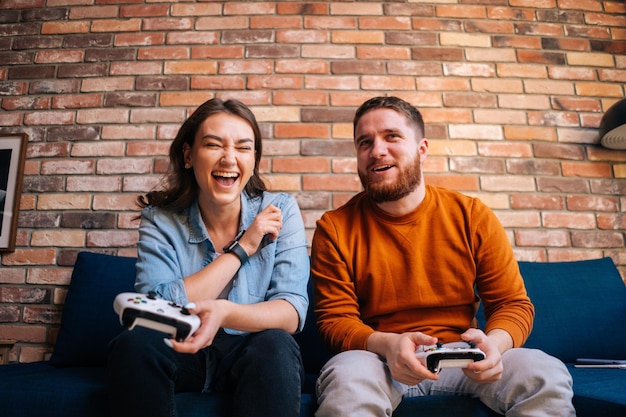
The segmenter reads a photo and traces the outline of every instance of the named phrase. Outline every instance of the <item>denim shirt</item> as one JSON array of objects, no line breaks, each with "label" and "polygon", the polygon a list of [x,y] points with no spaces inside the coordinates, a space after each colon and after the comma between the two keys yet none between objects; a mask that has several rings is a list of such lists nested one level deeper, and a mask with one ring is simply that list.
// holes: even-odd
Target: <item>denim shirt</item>
[{"label": "denim shirt", "polygon": [[[228,298],[232,303],[251,304],[282,298],[292,304],[299,316],[299,332],[304,326],[308,304],[307,284],[310,272],[306,235],[300,211],[295,199],[288,194],[264,192],[261,197],[251,198],[244,192],[241,197],[242,212],[239,228],[239,234],[247,229],[259,212],[271,203],[281,209],[283,225],[278,238],[252,255],[234,276]],[[202,220],[198,203],[197,201],[181,213],[174,213],[160,208],[148,207],[143,209],[139,231],[136,290],[142,293],[154,291],[161,297],[182,305],[189,302],[183,282],[184,278],[198,271],[217,258],[223,248],[215,248]],[[242,331],[224,329],[229,334],[246,334]]]}]

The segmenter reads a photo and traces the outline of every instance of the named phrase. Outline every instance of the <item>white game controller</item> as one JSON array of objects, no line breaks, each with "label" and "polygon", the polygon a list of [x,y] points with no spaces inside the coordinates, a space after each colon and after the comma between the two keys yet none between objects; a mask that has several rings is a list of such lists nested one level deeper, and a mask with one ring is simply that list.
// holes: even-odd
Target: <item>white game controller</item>
[{"label": "white game controller", "polygon": [[152,292],[148,294],[125,292],[117,295],[114,301],[114,310],[119,315],[121,324],[131,331],[136,326],[144,327],[163,332],[168,334],[177,341],[184,341],[196,331],[200,325],[200,318],[196,315],[191,313],[185,308],[172,302],[159,298]]},{"label": "white game controller", "polygon": [[461,342],[443,344],[439,343],[431,346],[422,346],[416,353],[417,358],[432,372],[438,373],[442,368],[465,368],[470,363],[485,359],[485,354],[473,344]]}]

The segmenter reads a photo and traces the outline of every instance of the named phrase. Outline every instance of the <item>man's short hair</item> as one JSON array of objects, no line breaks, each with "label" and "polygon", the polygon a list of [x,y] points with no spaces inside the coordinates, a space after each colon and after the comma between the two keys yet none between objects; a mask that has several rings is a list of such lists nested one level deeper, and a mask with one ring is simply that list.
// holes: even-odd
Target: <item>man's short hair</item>
[{"label": "man's short hair", "polygon": [[356,131],[356,125],[362,116],[369,111],[381,108],[393,110],[407,117],[410,123],[414,125],[417,128],[419,136],[417,139],[423,139],[425,132],[425,128],[422,116],[418,109],[404,100],[394,96],[378,96],[365,101],[357,110],[353,122],[353,135]]}]

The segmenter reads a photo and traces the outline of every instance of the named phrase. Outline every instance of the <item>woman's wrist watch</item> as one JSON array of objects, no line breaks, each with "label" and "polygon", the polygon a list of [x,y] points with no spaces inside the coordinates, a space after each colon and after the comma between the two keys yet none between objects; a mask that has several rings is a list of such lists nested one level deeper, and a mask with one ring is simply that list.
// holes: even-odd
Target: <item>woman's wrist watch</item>
[{"label": "woman's wrist watch", "polygon": [[239,259],[242,265],[248,261],[249,257],[246,252],[239,243],[239,240],[243,234],[243,231],[239,236],[232,241],[227,244],[223,249],[223,253],[232,253],[236,255]]}]

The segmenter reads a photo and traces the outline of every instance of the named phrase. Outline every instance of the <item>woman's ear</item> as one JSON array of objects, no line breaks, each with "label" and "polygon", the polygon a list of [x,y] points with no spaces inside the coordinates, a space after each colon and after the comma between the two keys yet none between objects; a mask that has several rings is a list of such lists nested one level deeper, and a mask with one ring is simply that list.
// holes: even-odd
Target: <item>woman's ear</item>
[{"label": "woman's ear", "polygon": [[183,154],[183,160],[185,168],[187,169],[191,168],[192,164],[191,163],[191,156],[190,158],[191,149],[190,145],[188,143],[184,143],[182,148]]}]

